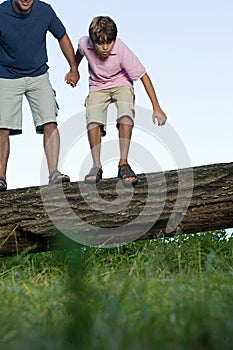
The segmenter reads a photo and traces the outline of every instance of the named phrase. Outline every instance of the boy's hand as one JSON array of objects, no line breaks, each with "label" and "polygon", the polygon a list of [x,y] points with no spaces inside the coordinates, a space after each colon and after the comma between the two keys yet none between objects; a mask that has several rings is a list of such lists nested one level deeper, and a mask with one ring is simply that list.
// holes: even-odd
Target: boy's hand
[{"label": "boy's hand", "polygon": [[165,113],[164,113],[162,109],[158,110],[154,110],[153,113],[152,117],[153,123],[159,125],[157,126],[162,126],[166,123],[167,117]]},{"label": "boy's hand", "polygon": [[76,87],[78,80],[79,82],[80,77],[79,72],[76,70],[71,71],[71,70],[65,75],[65,79],[64,79],[66,83],[72,86],[73,88]]}]

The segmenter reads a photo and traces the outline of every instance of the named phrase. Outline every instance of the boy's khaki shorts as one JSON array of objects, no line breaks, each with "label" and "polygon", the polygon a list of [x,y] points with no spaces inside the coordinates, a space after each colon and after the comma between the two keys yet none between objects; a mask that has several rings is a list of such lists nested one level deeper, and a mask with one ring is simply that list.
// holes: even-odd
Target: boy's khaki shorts
[{"label": "boy's khaki shorts", "polygon": [[134,109],[135,100],[134,89],[129,86],[122,86],[118,87],[90,92],[85,101],[86,113],[86,117],[87,127],[92,123],[100,124],[102,135],[103,137],[106,133],[107,111],[110,103],[114,103],[117,109],[117,126],[121,117],[129,117],[134,124],[135,112],[135,107]]},{"label": "boy's khaki shorts", "polygon": [[48,72],[38,77],[26,77],[15,79],[6,79],[0,78],[0,129],[10,129],[10,135],[22,134],[22,110],[23,96],[25,95],[29,103],[33,118],[36,132],[42,134],[43,132],[43,125],[52,122],[56,123],[56,119],[58,112],[58,106],[55,95],[55,91],[53,89],[49,80],[49,75]]}]

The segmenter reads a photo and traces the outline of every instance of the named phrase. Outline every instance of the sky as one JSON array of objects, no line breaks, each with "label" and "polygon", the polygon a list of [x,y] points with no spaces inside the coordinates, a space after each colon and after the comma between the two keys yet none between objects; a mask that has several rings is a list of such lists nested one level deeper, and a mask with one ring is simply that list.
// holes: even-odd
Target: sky
[{"label": "sky", "polygon": [[[48,1],[64,24],[76,51],[79,37],[88,34],[88,28],[92,18],[98,15],[108,15],[114,19],[118,28],[118,35],[143,63],[154,85],[161,106],[168,118],[167,124],[161,128],[153,125],[151,119],[151,104],[140,80],[134,83],[136,102],[136,118],[129,158],[137,173],[161,170],[169,170],[232,161],[233,99],[233,0],[194,0],[170,0],[100,1],[92,0],[85,2],[74,0]],[[87,63],[83,60],[80,66],[80,81],[74,89],[64,83],[64,77],[69,68],[56,40],[48,33],[47,42],[49,71],[51,83],[56,91],[59,107],[58,125],[61,138],[61,151],[59,169],[71,176],[71,181],[81,181],[91,163],[89,147],[85,128],[84,101],[88,93],[88,80]],[[11,137],[11,150],[7,172],[8,189],[44,185],[48,179],[44,162],[43,138],[35,132],[29,107],[25,99],[23,110],[24,114],[23,135]],[[114,121],[114,111],[111,105],[109,117],[109,130],[103,142],[103,161],[104,177],[115,177],[117,173],[117,134]]]}]

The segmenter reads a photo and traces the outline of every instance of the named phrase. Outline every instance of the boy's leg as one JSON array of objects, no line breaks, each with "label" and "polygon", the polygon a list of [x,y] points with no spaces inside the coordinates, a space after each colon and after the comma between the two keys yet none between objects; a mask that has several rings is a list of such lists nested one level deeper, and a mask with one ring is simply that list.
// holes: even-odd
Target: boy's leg
[{"label": "boy's leg", "polygon": [[116,89],[114,93],[113,97],[116,103],[118,113],[117,124],[119,132],[120,157],[119,163],[118,176],[122,178],[124,184],[131,184],[135,185],[137,182],[137,177],[130,167],[128,163],[128,155],[132,133],[133,126],[135,113],[134,103],[135,97],[133,88],[127,86],[123,86]]},{"label": "boy's leg", "polygon": [[[128,155],[130,144],[132,134],[133,124],[131,118],[127,117],[123,117],[119,119],[118,123],[119,133],[119,137],[120,153],[119,168],[124,165],[128,165]],[[136,181],[137,178],[135,174],[135,176],[127,176],[124,180],[124,182],[132,183],[132,182]]]},{"label": "boy's leg", "polygon": [[99,124],[95,123],[92,123],[88,125],[88,137],[92,155],[93,162],[93,166],[89,173],[85,176],[85,180],[83,180],[87,183],[95,183],[99,182],[102,178],[102,165],[100,160],[101,140],[101,130]]},{"label": "boy's leg", "polygon": [[96,167],[101,168],[102,166],[100,158],[101,144],[101,131],[100,126],[96,123],[92,123],[88,125],[88,137],[92,155],[93,161],[93,167]]},{"label": "boy's leg", "polygon": [[86,113],[87,130],[90,147],[93,161],[93,166],[89,173],[85,177],[85,183],[95,183],[99,182],[102,178],[102,164],[100,159],[101,147],[101,138],[106,134],[105,129],[106,122],[107,116],[107,110],[109,105],[111,101],[111,94],[110,89],[105,89],[107,90],[102,90],[90,92],[85,101]]},{"label": "boy's leg", "polygon": [[130,144],[132,134],[132,130],[133,126],[131,119],[127,117],[124,117],[120,118],[118,126],[119,128],[119,138],[120,152],[120,156],[119,165],[128,164],[128,155]]}]

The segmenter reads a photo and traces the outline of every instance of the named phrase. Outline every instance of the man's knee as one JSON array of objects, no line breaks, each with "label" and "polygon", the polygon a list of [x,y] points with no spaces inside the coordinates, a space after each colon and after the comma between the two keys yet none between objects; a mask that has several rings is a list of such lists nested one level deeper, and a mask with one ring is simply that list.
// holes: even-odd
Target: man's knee
[{"label": "man's knee", "polygon": [[7,139],[9,137],[10,131],[9,129],[0,129],[0,135],[1,139]]},{"label": "man's knee", "polygon": [[52,133],[53,131],[57,130],[57,123],[53,122],[49,123],[43,125],[44,133],[44,134],[48,133]]}]

